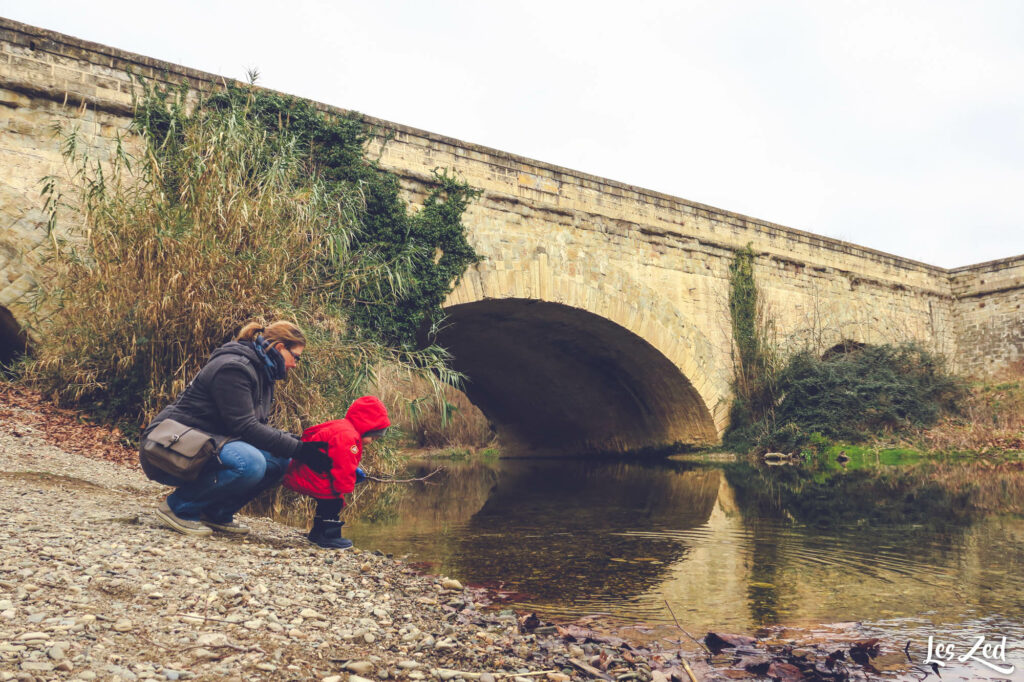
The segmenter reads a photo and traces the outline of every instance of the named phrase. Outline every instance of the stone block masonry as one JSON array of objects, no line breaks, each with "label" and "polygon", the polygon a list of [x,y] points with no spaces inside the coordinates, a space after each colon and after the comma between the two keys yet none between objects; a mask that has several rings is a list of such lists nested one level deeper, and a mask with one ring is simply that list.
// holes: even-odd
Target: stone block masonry
[{"label": "stone block masonry", "polygon": [[962,366],[982,374],[994,373],[1011,364],[1024,361],[1024,294],[1024,255],[950,270],[952,293],[956,302],[957,326],[959,341],[959,361]]},{"label": "stone block masonry", "polygon": [[[737,250],[749,244],[756,251],[755,276],[775,325],[779,346],[826,349],[844,340],[872,343],[914,339],[946,355],[955,369],[967,373],[987,373],[1024,359],[1024,336],[1020,306],[1024,298],[1024,257],[948,270],[689,201],[382,120],[367,118],[367,122],[389,133],[389,141],[370,143],[383,166],[399,175],[406,197],[416,205],[429,192],[432,168],[450,167],[484,193],[465,215],[472,243],[486,259],[462,277],[447,303],[472,330],[474,315],[494,315],[504,307],[485,307],[496,301],[533,301],[573,312],[564,319],[630,352],[652,355],[634,366],[622,394],[645,415],[664,415],[657,441],[712,441],[726,425],[733,363],[728,310],[728,267]],[[30,257],[45,244],[38,180],[63,169],[53,124],[76,125],[99,155],[110,149],[114,137],[127,128],[131,113],[131,72],[207,90],[224,85],[220,77],[0,18],[0,306],[20,320],[37,275]],[[666,369],[656,357],[666,358],[679,376],[657,394],[643,394],[642,387]],[[518,308],[507,308],[520,325],[530,325],[530,316]],[[680,408],[658,400],[685,403],[688,415],[671,415]],[[535,324],[559,324],[548,310]],[[344,110],[317,104],[325,113],[346,114]],[[465,367],[484,378],[488,367]],[[651,444],[632,442],[614,448]],[[575,313],[593,316],[593,324]]]}]

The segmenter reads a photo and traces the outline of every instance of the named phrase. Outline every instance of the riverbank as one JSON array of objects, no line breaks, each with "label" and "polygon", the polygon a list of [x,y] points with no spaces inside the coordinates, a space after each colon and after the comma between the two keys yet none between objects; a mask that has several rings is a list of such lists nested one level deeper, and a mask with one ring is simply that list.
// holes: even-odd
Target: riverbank
[{"label": "riverbank", "polygon": [[[298,530],[260,518],[244,518],[253,531],[245,538],[218,535],[196,539],[176,534],[156,524],[151,511],[168,490],[145,479],[116,432],[82,423],[72,411],[34,409],[35,394],[8,389],[0,402],[0,566],[0,680],[189,679],[448,680],[547,679],[557,682],[591,675],[582,671],[592,663],[611,678],[663,681],[683,675],[682,663],[673,652],[661,651],[655,661],[617,639],[604,642],[598,633],[577,628],[571,632],[530,622],[510,610],[483,610],[489,596],[442,576],[422,575],[404,562],[363,549],[335,553],[311,546]],[[704,665],[693,663],[701,680],[715,678]]]},{"label": "riverbank", "polygon": [[[684,659],[698,680],[769,677],[816,659],[823,665],[829,654],[861,636],[855,627],[810,638],[807,632],[777,630],[740,643],[744,653],[710,657],[677,630],[635,628],[630,636],[594,621],[554,625],[491,604],[493,595],[440,576],[421,575],[411,564],[374,553],[371,546],[339,554],[310,546],[299,530],[259,518],[245,518],[254,531],[244,539],[221,536],[197,539],[177,535],[155,523],[151,511],[168,490],[145,479],[117,432],[83,423],[75,412],[55,410],[30,393],[9,389],[0,396],[0,577],[0,680],[105,679],[144,680],[203,679],[430,680],[543,680],[596,679],[649,682],[689,681]],[[807,677],[802,679],[864,679],[864,672],[851,661],[834,672],[850,669],[850,677]],[[888,661],[873,660],[881,669],[895,667],[903,652],[890,645]]]},{"label": "riverbank", "polygon": [[[465,589],[455,580],[419,574],[404,563],[368,551],[330,552],[311,546],[297,530],[258,518],[245,518],[253,533],[244,539],[217,535],[199,540],[175,534],[154,523],[151,510],[167,490],[144,479],[134,466],[105,461],[117,448],[94,433],[75,445],[81,449],[92,441],[100,451],[74,453],[53,445],[38,427],[41,417],[25,407],[5,405],[0,440],[0,547],[0,679],[351,679],[462,679],[514,677],[568,680],[563,670],[592,655],[607,655],[607,648],[521,631],[519,616],[509,611],[480,612],[481,591]],[[658,679],[647,661],[613,657],[617,676],[634,673],[637,679]]]}]

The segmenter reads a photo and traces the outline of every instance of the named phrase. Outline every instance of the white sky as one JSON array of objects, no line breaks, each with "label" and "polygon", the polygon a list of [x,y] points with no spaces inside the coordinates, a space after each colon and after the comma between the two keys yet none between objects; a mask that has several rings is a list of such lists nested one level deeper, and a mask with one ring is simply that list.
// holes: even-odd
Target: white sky
[{"label": "white sky", "polygon": [[1024,254],[1024,2],[1017,0],[736,0],[487,2],[483,0],[241,1],[0,0],[1,16],[243,81],[248,68],[258,68],[261,85],[419,128],[946,267]]}]

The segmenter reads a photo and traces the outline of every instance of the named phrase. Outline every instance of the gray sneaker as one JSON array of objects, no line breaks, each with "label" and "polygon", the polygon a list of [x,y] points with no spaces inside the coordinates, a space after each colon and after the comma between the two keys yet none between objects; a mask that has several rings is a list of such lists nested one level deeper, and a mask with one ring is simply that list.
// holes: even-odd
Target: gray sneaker
[{"label": "gray sneaker", "polygon": [[215,522],[204,516],[201,516],[202,523],[214,530],[226,533],[240,535],[245,535],[250,532],[250,528],[238,523],[233,520],[226,523]]},{"label": "gray sneaker", "polygon": [[187,535],[200,536],[207,536],[213,533],[211,528],[205,524],[200,522],[183,519],[174,514],[165,500],[160,502],[155,512],[158,520],[166,526],[176,531]]}]

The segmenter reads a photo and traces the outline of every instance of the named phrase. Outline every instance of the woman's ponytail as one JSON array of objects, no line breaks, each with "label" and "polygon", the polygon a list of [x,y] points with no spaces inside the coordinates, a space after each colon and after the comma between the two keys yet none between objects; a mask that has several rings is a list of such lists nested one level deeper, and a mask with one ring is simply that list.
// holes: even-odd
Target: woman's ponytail
[{"label": "woman's ponytail", "polygon": [[284,320],[279,320],[267,325],[258,320],[247,323],[239,332],[236,341],[254,342],[256,336],[261,334],[271,345],[281,342],[289,349],[306,345],[306,337],[300,328],[292,322]]},{"label": "woman's ponytail", "polygon": [[260,321],[252,321],[245,324],[238,334],[235,340],[239,341],[252,342],[258,334],[264,333],[265,329],[264,324]]}]

